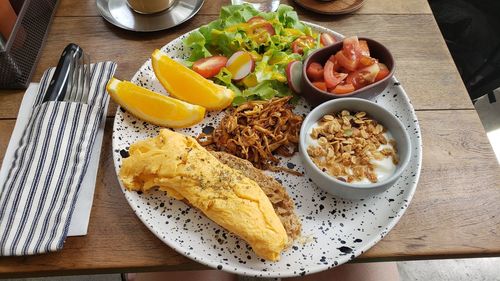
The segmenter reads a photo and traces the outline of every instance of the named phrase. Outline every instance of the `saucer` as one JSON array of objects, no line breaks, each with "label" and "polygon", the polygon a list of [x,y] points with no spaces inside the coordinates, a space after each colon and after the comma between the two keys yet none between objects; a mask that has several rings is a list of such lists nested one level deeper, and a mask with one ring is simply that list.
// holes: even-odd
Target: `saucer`
[{"label": "saucer", "polygon": [[127,4],[127,0],[97,0],[96,2],[99,12],[107,21],[116,26],[128,30],[142,32],[152,32],[167,29],[178,25],[188,20],[192,17],[199,11],[205,0],[178,0],[168,9],[162,12],[147,15],[134,12]]},{"label": "saucer", "polygon": [[329,15],[340,15],[354,12],[362,7],[365,1],[366,0],[339,0],[329,1],[307,0],[294,0],[298,5],[304,8],[317,13]]}]

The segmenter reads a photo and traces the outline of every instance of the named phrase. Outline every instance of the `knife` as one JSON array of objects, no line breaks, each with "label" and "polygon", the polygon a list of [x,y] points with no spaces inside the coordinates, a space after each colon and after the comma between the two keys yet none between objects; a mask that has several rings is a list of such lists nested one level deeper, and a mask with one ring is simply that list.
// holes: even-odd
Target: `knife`
[{"label": "knife", "polygon": [[43,102],[50,101],[61,101],[64,97],[66,90],[68,82],[73,77],[70,77],[72,67],[74,67],[74,62],[83,54],[81,47],[73,43],[69,43],[65,48],[62,53],[57,66],[52,77],[44,97]]}]

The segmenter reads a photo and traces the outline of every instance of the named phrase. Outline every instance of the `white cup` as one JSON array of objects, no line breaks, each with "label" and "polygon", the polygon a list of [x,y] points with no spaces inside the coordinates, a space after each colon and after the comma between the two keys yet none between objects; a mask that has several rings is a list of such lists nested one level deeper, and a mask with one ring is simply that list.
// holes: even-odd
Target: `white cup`
[{"label": "white cup", "polygon": [[127,4],[135,11],[142,14],[151,14],[160,12],[165,10],[172,6],[175,0],[127,0]]}]

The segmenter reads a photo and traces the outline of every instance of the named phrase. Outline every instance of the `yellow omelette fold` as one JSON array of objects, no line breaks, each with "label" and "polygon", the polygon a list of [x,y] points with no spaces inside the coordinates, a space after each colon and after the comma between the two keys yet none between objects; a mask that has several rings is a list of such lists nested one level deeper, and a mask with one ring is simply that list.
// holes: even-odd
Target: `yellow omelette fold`
[{"label": "yellow omelette fold", "polygon": [[257,183],[235,170],[220,162],[194,139],[167,129],[162,129],[157,137],[139,141],[131,145],[129,151],[130,156],[124,159],[120,171],[120,177],[126,188],[130,190],[143,191],[156,187],[166,191],[169,196],[179,200],[185,199],[192,205],[200,210],[209,218],[226,229],[245,240],[253,249],[257,255],[268,260],[274,261],[278,260],[288,241],[287,234],[272,205],[268,198]]}]

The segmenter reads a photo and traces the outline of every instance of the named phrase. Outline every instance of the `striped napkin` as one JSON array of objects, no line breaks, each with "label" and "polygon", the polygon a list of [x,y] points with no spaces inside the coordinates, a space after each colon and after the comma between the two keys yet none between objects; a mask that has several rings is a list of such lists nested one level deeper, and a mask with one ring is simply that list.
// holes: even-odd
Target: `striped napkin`
[{"label": "striped napkin", "polygon": [[54,72],[54,68],[47,70],[43,75],[30,119],[15,153],[14,159],[6,181],[0,188],[0,256],[17,256],[38,254],[60,250],[63,246],[82,181],[87,169],[93,144],[109,97],[105,90],[106,83],[115,71],[116,64],[112,62],[103,62],[92,65],[90,94],[87,104],[68,102],[52,101],[41,103],[49,82]]}]

